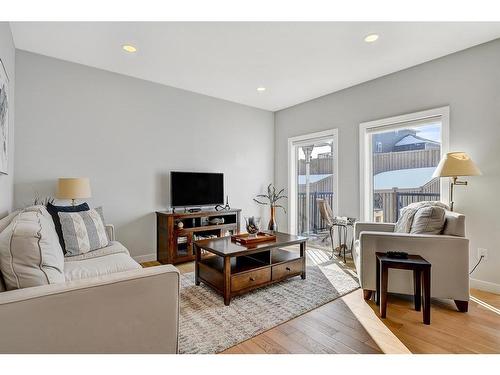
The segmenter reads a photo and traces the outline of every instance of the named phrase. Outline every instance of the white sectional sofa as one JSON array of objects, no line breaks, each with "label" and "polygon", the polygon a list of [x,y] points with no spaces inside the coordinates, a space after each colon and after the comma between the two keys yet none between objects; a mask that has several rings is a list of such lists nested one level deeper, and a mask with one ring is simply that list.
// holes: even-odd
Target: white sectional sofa
[{"label": "white sectional sofa", "polygon": [[[174,266],[166,265],[144,269],[130,255],[127,249],[114,239],[114,229],[112,225],[105,226],[111,242],[109,246],[81,255],[65,258],[60,262],[49,259],[42,253],[47,251],[47,246],[59,246],[54,227],[46,224],[51,217],[37,207],[35,213],[25,214],[22,221],[15,214],[0,221],[0,285],[0,353],[177,353],[179,316],[179,272]],[[30,283],[45,285],[16,288],[12,287],[13,279],[7,284],[2,275],[1,269],[15,276],[25,271],[29,277],[18,281],[19,285]],[[38,259],[39,264],[31,270],[25,268],[26,259],[13,258],[11,254],[21,254]]]}]

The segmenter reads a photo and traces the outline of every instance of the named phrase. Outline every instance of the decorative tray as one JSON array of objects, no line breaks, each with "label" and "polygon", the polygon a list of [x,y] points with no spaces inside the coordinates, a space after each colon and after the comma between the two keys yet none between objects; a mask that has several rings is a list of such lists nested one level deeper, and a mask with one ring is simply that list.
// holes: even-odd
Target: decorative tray
[{"label": "decorative tray", "polygon": [[265,242],[275,241],[276,240],[276,236],[272,234],[262,232],[258,232],[260,233],[257,233],[256,237],[250,237],[249,233],[238,234],[236,235],[232,235],[231,238],[232,241],[242,245],[250,245]]}]

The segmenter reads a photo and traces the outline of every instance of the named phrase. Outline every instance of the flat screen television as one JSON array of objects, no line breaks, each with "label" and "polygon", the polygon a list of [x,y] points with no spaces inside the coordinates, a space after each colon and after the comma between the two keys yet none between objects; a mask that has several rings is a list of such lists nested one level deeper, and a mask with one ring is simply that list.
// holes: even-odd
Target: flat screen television
[{"label": "flat screen television", "polygon": [[224,182],[223,173],[209,173],[187,172],[180,172],[172,171],[170,175],[171,185],[171,207],[196,207],[216,205],[224,203]]}]

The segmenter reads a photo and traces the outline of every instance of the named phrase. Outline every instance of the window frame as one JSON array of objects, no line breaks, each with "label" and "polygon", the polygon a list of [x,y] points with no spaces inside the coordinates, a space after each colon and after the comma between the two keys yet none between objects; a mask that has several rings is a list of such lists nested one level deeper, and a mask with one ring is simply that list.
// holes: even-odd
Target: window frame
[{"label": "window frame", "polygon": [[[373,184],[372,173],[373,169],[372,160],[372,143],[369,136],[375,129],[382,130],[398,129],[412,122],[422,122],[435,118],[441,120],[441,159],[449,150],[449,136],[450,132],[449,113],[449,106],[442,107],[406,114],[360,123],[359,128],[359,142],[360,196],[360,220],[367,221],[373,221]],[[440,200],[445,203],[449,202],[449,179],[440,179]]]}]

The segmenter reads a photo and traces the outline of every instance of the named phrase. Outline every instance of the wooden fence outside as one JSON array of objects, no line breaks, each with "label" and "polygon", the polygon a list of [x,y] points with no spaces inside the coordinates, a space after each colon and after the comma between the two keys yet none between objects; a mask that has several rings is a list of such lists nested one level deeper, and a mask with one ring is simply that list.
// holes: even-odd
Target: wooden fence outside
[{"label": "wooden fence outside", "polygon": [[417,168],[434,167],[438,165],[441,156],[440,149],[428,149],[424,150],[419,150],[398,152],[380,153],[373,153],[373,174],[377,174],[383,172],[404,169]]},{"label": "wooden fence outside", "polygon": [[[312,159],[310,163],[310,175],[317,174],[333,174],[333,166],[332,157],[324,157],[320,158]],[[301,159],[298,164],[299,172],[300,175],[305,175],[306,165],[305,160]]]},{"label": "wooden fence outside", "polygon": [[[314,183],[310,183],[310,191],[311,193],[316,192],[332,192],[333,190],[333,175],[331,175],[321,180]],[[300,193],[304,193],[305,195],[305,191],[306,187],[304,183],[299,186],[298,192]]]},{"label": "wooden fence outside", "polygon": [[396,222],[401,208],[406,206],[411,203],[429,200],[439,200],[440,194],[440,183],[439,178],[435,178],[420,188],[414,189],[399,189],[397,188],[374,190],[374,206],[378,211],[382,211],[382,221],[387,222]]},{"label": "wooden fence outside", "polygon": [[[403,169],[433,167],[437,166],[441,157],[440,149],[425,149],[423,150],[403,151],[399,152],[377,153],[373,153],[373,173],[375,174],[387,171]],[[334,172],[333,169],[332,157],[324,157],[322,158],[312,159],[310,163],[310,174],[330,174]],[[305,173],[305,160],[301,159],[299,162],[299,174],[304,175]]]},{"label": "wooden fence outside", "polygon": [[326,228],[326,223],[321,218],[321,216],[317,201],[319,199],[324,199],[328,201],[331,207],[333,207],[333,192],[310,192],[309,217],[309,224],[310,222],[309,230],[306,230],[306,193],[298,193],[298,200],[297,204],[298,210],[298,229],[297,233],[304,233],[308,232],[316,233]]},{"label": "wooden fence outside", "polygon": [[[396,188],[379,190],[374,190],[374,207],[378,207],[382,214],[382,220],[386,222],[396,222],[400,209],[410,203],[427,200],[439,200],[440,187],[439,178],[434,178],[422,187],[411,189],[400,189]],[[436,167],[440,160],[440,149],[420,150],[383,153],[373,153],[373,174],[394,170],[416,168]],[[324,229],[325,224],[321,219],[316,199],[326,199],[333,208],[333,175],[310,185],[310,226],[309,231],[314,232]],[[310,167],[310,174],[333,174],[333,165],[331,156],[311,160]],[[298,196],[298,233],[305,233],[305,186],[300,184]],[[299,174],[305,174],[305,160],[299,160]]]}]

